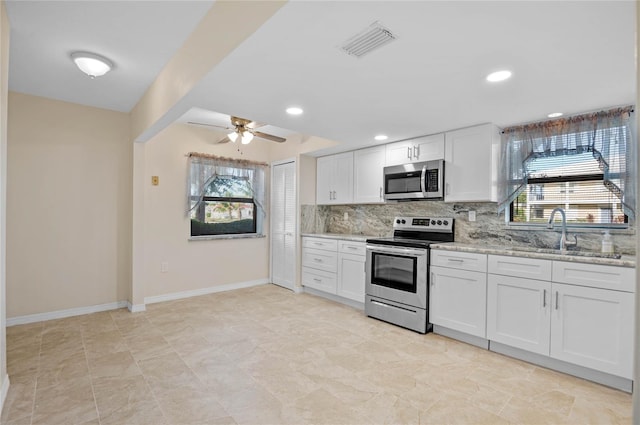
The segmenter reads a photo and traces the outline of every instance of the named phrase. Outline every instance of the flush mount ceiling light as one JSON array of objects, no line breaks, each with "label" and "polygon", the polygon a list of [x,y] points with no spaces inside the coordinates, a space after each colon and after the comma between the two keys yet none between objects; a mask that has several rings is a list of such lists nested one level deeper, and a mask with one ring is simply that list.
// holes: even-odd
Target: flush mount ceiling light
[{"label": "flush mount ceiling light", "polygon": [[556,113],[551,113],[547,115],[550,118],[554,118],[559,117],[563,115],[563,113],[559,112],[554,112]]},{"label": "flush mount ceiling light", "polygon": [[373,138],[377,141],[383,141],[388,139],[388,136],[383,134],[378,134],[380,135],[377,135]]},{"label": "flush mount ceiling light", "polygon": [[505,70],[502,70],[491,73],[485,79],[490,82],[498,82],[503,81],[511,77],[512,74],[511,71]]},{"label": "flush mount ceiling light", "polygon": [[110,60],[102,56],[93,53],[85,52],[72,52],[71,57],[80,70],[92,78],[98,77],[104,75],[112,69],[114,65]]},{"label": "flush mount ceiling light", "polygon": [[291,115],[300,115],[304,112],[302,108],[298,107],[290,107],[286,109],[286,112]]}]

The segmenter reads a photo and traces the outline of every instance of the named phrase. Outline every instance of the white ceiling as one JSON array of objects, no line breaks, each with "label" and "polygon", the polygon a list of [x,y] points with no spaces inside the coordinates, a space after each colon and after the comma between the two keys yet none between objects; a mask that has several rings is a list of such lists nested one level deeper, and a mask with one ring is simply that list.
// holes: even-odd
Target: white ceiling
[{"label": "white ceiling", "polygon": [[[559,111],[569,115],[635,102],[635,1],[468,1],[291,1],[215,68],[170,113],[184,122],[209,115],[223,121],[228,114],[272,124],[271,131],[276,135],[279,128],[342,142],[341,150],[371,145],[375,134],[388,133],[390,142],[491,121],[502,127],[546,118],[547,113]],[[125,111],[131,108],[212,2],[174,2],[156,1],[134,2],[7,2],[12,26],[10,84],[12,90]],[[359,59],[344,54],[337,46],[373,22],[378,20],[398,36],[396,40]],[[74,69],[67,54],[76,49],[89,50],[112,58],[119,67],[102,79],[90,80]],[[511,80],[489,85],[484,79],[489,72],[506,67],[514,72]],[[304,107],[304,116],[290,117],[283,110],[292,103]]]},{"label": "white ceiling", "polygon": [[[200,20],[213,4],[213,0],[183,1],[98,1],[92,0],[56,1],[6,0],[6,6],[11,26],[10,51],[9,88],[14,91],[129,113],[161,70],[190,34]],[[86,51],[99,54],[108,58],[116,64],[114,71],[93,80],[78,70],[68,55],[74,51]]]}]

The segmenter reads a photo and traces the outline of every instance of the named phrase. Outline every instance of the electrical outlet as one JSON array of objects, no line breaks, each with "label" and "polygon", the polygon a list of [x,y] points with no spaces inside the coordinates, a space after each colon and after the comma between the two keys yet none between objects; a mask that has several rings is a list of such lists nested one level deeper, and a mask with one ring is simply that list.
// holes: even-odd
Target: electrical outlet
[{"label": "electrical outlet", "polygon": [[472,210],[471,209],[468,213],[468,218],[469,222],[475,222],[476,220],[476,211]]},{"label": "electrical outlet", "polygon": [[343,219],[344,221],[348,221],[349,217],[349,216],[348,212],[344,212]]},{"label": "electrical outlet", "polygon": [[163,262],[161,263],[160,272],[163,273],[167,273],[168,271],[168,262]]},{"label": "electrical outlet", "polygon": [[159,185],[159,176],[152,176],[151,181],[152,181],[152,185],[156,186]]}]

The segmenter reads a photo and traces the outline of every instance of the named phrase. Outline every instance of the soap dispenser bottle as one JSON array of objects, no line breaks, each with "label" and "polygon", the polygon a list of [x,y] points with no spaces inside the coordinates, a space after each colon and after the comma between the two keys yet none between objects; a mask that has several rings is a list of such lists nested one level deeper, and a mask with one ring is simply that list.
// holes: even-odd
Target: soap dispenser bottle
[{"label": "soap dispenser bottle", "polygon": [[613,243],[611,237],[611,236],[608,230],[606,230],[603,237],[602,242],[601,252],[605,254],[613,254],[614,252]]}]

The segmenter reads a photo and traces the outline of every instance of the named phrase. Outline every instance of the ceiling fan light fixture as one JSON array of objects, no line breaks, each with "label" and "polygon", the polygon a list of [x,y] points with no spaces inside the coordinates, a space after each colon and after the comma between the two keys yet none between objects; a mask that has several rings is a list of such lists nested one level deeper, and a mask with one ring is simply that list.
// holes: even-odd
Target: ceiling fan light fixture
[{"label": "ceiling fan light fixture", "polygon": [[72,52],[71,58],[79,69],[93,79],[93,78],[101,76],[110,71],[115,65],[108,59],[102,56],[93,53],[85,52]]},{"label": "ceiling fan light fixture", "polygon": [[231,142],[235,143],[238,137],[238,133],[234,131],[228,134],[227,133],[227,137],[231,140]]},{"label": "ceiling fan light fixture", "polygon": [[253,134],[247,131],[244,131],[242,135],[241,142],[243,144],[249,144],[252,140],[254,136]]}]

